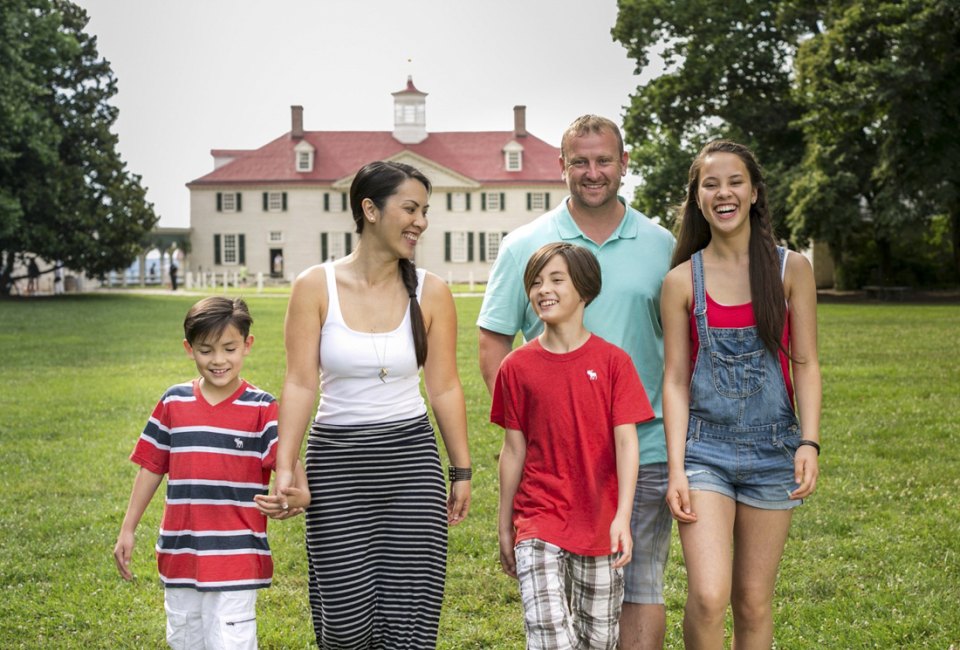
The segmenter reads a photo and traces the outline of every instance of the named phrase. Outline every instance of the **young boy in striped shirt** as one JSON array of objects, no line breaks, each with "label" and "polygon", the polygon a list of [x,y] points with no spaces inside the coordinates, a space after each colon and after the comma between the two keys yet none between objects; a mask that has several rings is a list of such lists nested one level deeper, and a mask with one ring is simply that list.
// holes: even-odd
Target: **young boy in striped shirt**
[{"label": "young boy in striped shirt", "polygon": [[[188,312],[184,321],[184,349],[195,364],[200,377],[168,388],[153,411],[130,458],[140,466],[113,554],[120,574],[126,581],[133,578],[130,566],[136,527],[166,473],[167,483],[166,501],[156,551],[160,577],[164,585],[168,644],[173,648],[256,648],[256,590],[271,585],[273,565],[266,534],[266,520],[253,498],[267,493],[276,458],[277,428],[277,405],[273,396],[239,377],[253,343],[250,314],[244,300],[210,296],[198,302]],[[288,509],[270,514],[275,519],[300,514],[310,501],[305,473],[298,463],[296,487],[287,493]]]}]

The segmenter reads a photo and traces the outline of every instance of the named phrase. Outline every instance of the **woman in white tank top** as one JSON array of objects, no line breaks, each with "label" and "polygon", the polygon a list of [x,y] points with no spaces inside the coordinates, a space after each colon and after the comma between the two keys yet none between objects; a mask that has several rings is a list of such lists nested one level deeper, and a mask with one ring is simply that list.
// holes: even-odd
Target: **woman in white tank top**
[{"label": "woman in white tank top", "polygon": [[[439,276],[416,270],[412,262],[418,239],[426,229],[430,182],[417,169],[400,163],[376,162],[360,169],[349,191],[353,216],[360,239],[355,250],[342,259],[309,268],[295,280],[285,322],[287,366],[280,406],[275,508],[281,511],[306,429],[311,428],[305,459],[313,504],[307,512],[307,542],[310,565],[310,600],[319,648],[360,647],[435,648],[445,572],[447,527],[464,520],[470,505],[470,469],[464,397],[456,366],[456,313],[452,294]],[[449,458],[450,487],[448,496],[435,439],[418,386],[422,367],[427,396]],[[320,402],[312,426],[309,419],[320,387]]]}]

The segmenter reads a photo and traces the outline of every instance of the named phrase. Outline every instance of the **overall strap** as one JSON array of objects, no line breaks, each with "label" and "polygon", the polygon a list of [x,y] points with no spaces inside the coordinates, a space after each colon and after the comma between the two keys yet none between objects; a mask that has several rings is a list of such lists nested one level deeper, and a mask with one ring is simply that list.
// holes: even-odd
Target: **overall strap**
[{"label": "overall strap", "polygon": [[691,256],[691,267],[693,279],[694,299],[693,310],[699,341],[700,348],[709,348],[710,343],[709,338],[709,329],[707,325],[706,312],[706,301],[705,284],[702,257],[702,250],[699,250]]},{"label": "overall strap", "polygon": [[776,248],[779,256],[781,281],[783,281],[785,277],[786,265],[787,254],[788,250],[781,246],[777,246]]}]

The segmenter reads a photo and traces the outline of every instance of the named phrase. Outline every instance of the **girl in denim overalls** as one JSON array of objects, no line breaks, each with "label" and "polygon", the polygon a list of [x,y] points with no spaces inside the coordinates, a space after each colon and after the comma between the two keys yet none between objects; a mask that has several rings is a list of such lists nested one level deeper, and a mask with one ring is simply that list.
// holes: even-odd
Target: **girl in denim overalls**
[{"label": "girl in denim overalls", "polygon": [[691,166],[673,265],[663,284],[661,304],[665,346],[664,418],[667,440],[669,475],[667,502],[678,523],[689,582],[683,635],[687,648],[723,648],[726,606],[732,605],[736,648],[771,648],[773,636],[772,601],[778,566],[788,534],[792,510],[814,491],[818,474],[821,382],[816,350],[816,295],[813,271],[806,258],[777,247],[772,234],[765,185],[756,159],[746,147],[725,140],[707,143]]}]

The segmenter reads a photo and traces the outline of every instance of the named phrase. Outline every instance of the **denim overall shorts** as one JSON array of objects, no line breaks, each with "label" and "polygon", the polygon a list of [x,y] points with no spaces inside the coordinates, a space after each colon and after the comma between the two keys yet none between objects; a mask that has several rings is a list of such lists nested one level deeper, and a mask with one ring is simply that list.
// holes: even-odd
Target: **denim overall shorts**
[{"label": "denim overall shorts", "polygon": [[[756,327],[736,328],[713,328],[708,326],[702,250],[691,257],[694,289],[694,317],[699,338],[699,349],[690,384],[690,414],[685,453],[685,471],[691,490],[703,490],[721,493],[740,503],[763,509],[789,509],[801,504],[803,500],[791,500],[789,494],[799,486],[794,480],[794,456],[801,438],[799,425],[786,388],[779,358],[765,348]],[[783,270],[786,251],[777,247]]]}]

